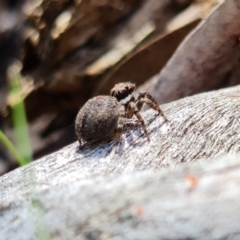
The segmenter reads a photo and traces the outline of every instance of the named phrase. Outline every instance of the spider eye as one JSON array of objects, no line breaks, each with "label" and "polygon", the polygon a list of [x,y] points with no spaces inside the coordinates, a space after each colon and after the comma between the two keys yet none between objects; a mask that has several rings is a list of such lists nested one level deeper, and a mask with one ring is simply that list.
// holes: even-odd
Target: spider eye
[{"label": "spider eye", "polygon": [[119,91],[114,91],[112,95],[112,96],[116,97],[117,100],[120,101],[124,99],[130,95],[132,94],[133,90],[133,89],[128,86],[124,86],[123,88],[118,90]]}]

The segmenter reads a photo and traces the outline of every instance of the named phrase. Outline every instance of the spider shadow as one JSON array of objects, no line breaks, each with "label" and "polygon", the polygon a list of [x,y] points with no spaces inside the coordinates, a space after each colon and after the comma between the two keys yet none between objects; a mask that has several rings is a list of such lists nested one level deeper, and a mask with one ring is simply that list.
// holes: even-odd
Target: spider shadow
[{"label": "spider shadow", "polygon": [[110,139],[102,141],[89,142],[85,143],[81,146],[77,146],[76,149],[76,154],[81,154],[83,158],[89,158],[93,160],[96,159],[106,158],[108,155],[112,154],[118,156],[116,157],[120,157],[124,155],[126,148],[126,141],[129,141],[131,145],[133,141],[133,139],[129,140],[125,139],[122,138],[118,144],[116,140]]},{"label": "spider shadow", "polygon": [[[125,138],[120,141],[119,146],[118,156],[124,155],[130,148],[138,147],[142,147],[147,141],[146,137],[145,139],[145,135],[142,131],[141,133],[141,125],[139,122],[139,125],[132,126],[127,128],[126,131]],[[126,149],[126,142],[128,146]]]},{"label": "spider shadow", "polygon": [[107,157],[110,154],[114,151],[115,147],[114,148],[115,144],[114,140],[110,139],[105,139],[107,140],[99,141],[93,141],[84,143],[76,148],[76,152],[77,154],[81,154],[83,157],[84,158],[98,159]]},{"label": "spider shadow", "polygon": [[[167,121],[163,121],[160,123],[155,125],[151,130],[150,132],[149,130],[149,134],[152,132],[157,131],[157,129],[161,128],[163,125],[171,121],[169,121],[169,120]],[[158,116],[159,118],[159,114],[155,113],[157,114],[155,114],[148,120],[147,125],[149,126],[155,121]]]},{"label": "spider shadow", "polygon": [[[143,131],[140,123],[137,123],[136,125],[130,126],[125,127],[124,132],[125,137],[121,139],[119,143],[118,143],[112,138],[100,141],[93,141],[84,143],[82,146],[78,146],[76,149],[76,153],[78,154],[82,154],[83,157],[97,159],[104,158],[113,153],[120,157],[124,155],[126,151],[126,141],[128,144],[128,148],[141,147],[148,143],[147,139]],[[157,114],[156,114],[146,121],[148,127],[149,126],[150,126],[159,115]],[[164,122],[160,123],[162,124],[158,124],[148,132],[150,133],[156,130],[164,124]],[[150,137],[150,142],[151,140],[151,135]]]},{"label": "spider shadow", "polygon": [[[127,140],[129,145],[133,147],[137,146],[140,147],[144,146],[147,143],[149,143],[145,134],[142,129],[142,127],[140,123],[138,124],[140,125],[134,127],[133,131],[128,131],[128,135],[126,140]],[[156,114],[152,115],[151,118],[146,121],[146,125],[148,130],[149,137],[151,142],[151,133],[156,131],[167,122],[164,121],[160,123],[155,125],[153,128],[149,129],[150,125],[154,122],[159,115],[157,112]],[[134,139],[133,136],[133,135],[135,135],[138,137]],[[142,139],[144,140],[139,140]],[[136,142],[137,140],[137,144]]]}]

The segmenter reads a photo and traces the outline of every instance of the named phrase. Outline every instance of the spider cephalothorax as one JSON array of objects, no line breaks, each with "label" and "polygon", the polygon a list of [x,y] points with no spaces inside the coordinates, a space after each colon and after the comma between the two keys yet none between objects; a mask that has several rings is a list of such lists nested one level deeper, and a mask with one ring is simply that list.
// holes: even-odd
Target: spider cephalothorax
[{"label": "spider cephalothorax", "polygon": [[[150,107],[155,110],[163,117],[166,122],[168,120],[167,119],[163,112],[158,105],[156,101],[149,93],[145,91],[137,92],[135,90],[136,86],[134,83],[128,82],[124,82],[126,83],[119,83],[114,86],[110,91],[110,95],[116,98],[120,104],[121,105],[120,110],[120,115],[121,117],[130,119],[131,118],[135,115],[137,117],[141,124],[147,138],[149,141],[149,137],[146,128],[146,126],[142,117],[139,112],[142,108],[144,103],[145,103]],[[120,133],[119,133],[121,136],[121,129],[119,129]]]},{"label": "spider cephalothorax", "polygon": [[134,83],[128,82],[123,82],[125,83],[120,83],[116,84],[112,89],[111,88],[110,95],[115,97],[120,103],[125,104],[123,103],[128,102],[129,98],[131,98],[132,95],[135,90],[136,86]]}]

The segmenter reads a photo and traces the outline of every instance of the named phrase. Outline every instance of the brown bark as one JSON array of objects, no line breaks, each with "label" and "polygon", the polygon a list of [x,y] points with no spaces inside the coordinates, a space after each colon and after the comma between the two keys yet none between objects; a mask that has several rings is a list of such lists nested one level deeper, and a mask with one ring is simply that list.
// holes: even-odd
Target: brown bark
[{"label": "brown bark", "polygon": [[95,90],[92,95],[94,96],[96,95],[109,94],[109,86],[113,86],[118,83],[124,81],[124,79],[134,79],[134,82],[138,85],[142,84],[148,79],[156,74],[165,66],[167,62],[176,50],[179,45],[183,40],[197,25],[201,21],[199,19],[183,27],[165,35],[162,34],[150,42],[148,42],[139,49],[128,56],[114,67],[113,66],[112,70],[101,79],[101,83],[99,85]]}]

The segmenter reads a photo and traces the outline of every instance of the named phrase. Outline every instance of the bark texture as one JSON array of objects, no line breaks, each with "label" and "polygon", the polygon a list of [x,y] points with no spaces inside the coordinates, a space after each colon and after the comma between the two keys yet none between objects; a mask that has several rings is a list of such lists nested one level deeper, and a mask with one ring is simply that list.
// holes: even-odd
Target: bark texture
[{"label": "bark texture", "polygon": [[[240,151],[240,124],[239,120],[240,112],[240,86],[227,89],[205,93],[186,98],[161,106],[162,109],[170,122],[166,122],[152,110],[141,113],[145,120],[150,137],[150,142],[148,142],[141,127],[137,127],[133,129],[127,129],[122,138],[118,151],[115,152],[116,141],[112,140],[93,144],[89,143],[84,145],[79,150],[79,144],[75,143],[24,167],[25,171],[35,170],[37,179],[41,182],[58,182],[66,179],[71,180],[72,175],[77,176],[78,179],[84,179],[92,176],[101,175],[105,175],[151,169],[157,169],[168,166],[173,166],[179,163],[194,161],[201,158],[207,158],[228,153],[234,153]],[[5,175],[1,178],[6,188],[1,191],[12,192],[19,188],[25,187],[26,182],[21,180],[23,171],[22,168]]]},{"label": "bark texture", "polygon": [[239,227],[240,215],[240,193],[239,189],[240,183],[240,155],[218,158],[213,161],[209,159],[188,165],[184,164],[176,168],[164,169],[160,171],[152,170],[131,174],[124,174],[118,177],[114,176],[101,177],[80,181],[76,175],[71,177],[72,183],[68,181],[57,185],[53,183],[47,185],[43,182],[39,182],[34,195],[23,196],[21,191],[16,191],[14,196],[9,195],[1,200],[0,239],[36,239],[38,235],[48,236],[52,239],[239,239],[240,235]]},{"label": "bark texture", "polygon": [[[151,140],[147,142],[141,128],[128,129],[123,136],[119,151],[115,154],[115,142],[111,141],[99,143],[94,145],[90,143],[85,145],[79,150],[77,143],[68,146],[57,152],[43,158],[33,163],[4,175],[0,179],[0,239],[33,239],[40,234],[46,234],[52,239],[221,239],[239,239],[240,203],[240,167],[239,156],[219,157],[223,154],[240,152],[240,130],[239,126],[240,106],[239,102],[240,94],[240,86],[236,87],[197,95],[161,106],[170,121],[166,123],[150,109],[142,114],[146,121]],[[190,163],[171,168],[179,163],[196,161],[202,158],[209,158],[194,164]],[[214,156],[218,156],[215,161],[210,160]]]}]

